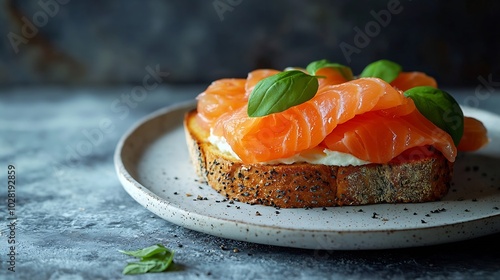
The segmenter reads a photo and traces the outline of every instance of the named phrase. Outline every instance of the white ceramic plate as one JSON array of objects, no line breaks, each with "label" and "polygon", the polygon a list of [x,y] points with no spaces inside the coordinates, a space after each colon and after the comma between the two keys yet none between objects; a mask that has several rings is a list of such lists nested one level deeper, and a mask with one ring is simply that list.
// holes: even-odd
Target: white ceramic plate
[{"label": "white ceramic plate", "polygon": [[402,248],[458,241],[500,232],[500,126],[500,117],[491,113],[471,108],[464,108],[464,112],[481,120],[488,127],[491,143],[479,152],[459,155],[455,167],[454,181],[450,192],[442,201],[417,204],[390,204],[304,209],[276,209],[272,207],[246,204],[235,202],[231,204],[205,184],[199,183],[189,160],[182,123],[185,111],[194,107],[194,103],[190,102],[157,111],[139,122],[126,133],[120,141],[115,152],[115,163],[118,176],[126,191],[139,203],[163,219],[190,229],[225,238],[265,244],[301,248],[335,250]]}]

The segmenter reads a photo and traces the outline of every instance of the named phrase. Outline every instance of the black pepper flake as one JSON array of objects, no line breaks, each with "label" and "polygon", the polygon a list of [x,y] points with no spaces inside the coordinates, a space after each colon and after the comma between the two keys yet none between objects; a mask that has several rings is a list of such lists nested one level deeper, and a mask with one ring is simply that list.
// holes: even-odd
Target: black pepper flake
[{"label": "black pepper flake", "polygon": [[477,202],[477,199],[475,198],[472,199],[473,202]]},{"label": "black pepper flake", "polygon": [[373,212],[372,217],[372,219],[378,219],[378,216],[378,215],[380,215],[375,212]]},{"label": "black pepper flake", "polygon": [[327,209],[328,208],[324,207],[323,206],[322,211],[327,211]]},{"label": "black pepper flake", "polygon": [[172,194],[177,195],[178,195],[178,192],[175,192]]},{"label": "black pepper flake", "polygon": [[465,212],[470,212],[470,210],[469,209],[465,209]]},{"label": "black pepper flake", "polygon": [[495,206],[496,207],[492,207],[494,208],[492,209],[499,210],[500,208]]},{"label": "black pepper flake", "polygon": [[428,223],[424,220],[421,220],[422,225],[423,224]]},{"label": "black pepper flake", "polygon": [[276,214],[280,214],[280,211],[275,211]]},{"label": "black pepper flake", "polygon": [[178,177],[174,177],[175,181],[176,180],[180,179]]},{"label": "black pepper flake", "polygon": [[258,211],[256,211],[255,215],[257,216],[261,216],[261,213]]},{"label": "black pepper flake", "polygon": [[402,210],[407,211],[408,211],[408,209],[406,207]]},{"label": "black pepper flake", "polygon": [[413,214],[414,215],[418,215],[415,211]]},{"label": "black pepper flake", "polygon": [[440,209],[433,210],[430,212],[434,214],[437,213],[444,212],[447,210],[444,208],[440,208]]},{"label": "black pepper flake", "polygon": [[230,205],[226,205],[227,208],[228,206],[228,208],[232,206]]},{"label": "black pepper flake", "polygon": [[365,211],[362,209],[360,209],[356,212],[361,212],[361,213]]},{"label": "black pepper flake", "polygon": [[424,216],[429,217],[430,217],[430,214],[427,214]]},{"label": "black pepper flake", "polygon": [[240,206],[236,206],[236,209],[240,209]]}]

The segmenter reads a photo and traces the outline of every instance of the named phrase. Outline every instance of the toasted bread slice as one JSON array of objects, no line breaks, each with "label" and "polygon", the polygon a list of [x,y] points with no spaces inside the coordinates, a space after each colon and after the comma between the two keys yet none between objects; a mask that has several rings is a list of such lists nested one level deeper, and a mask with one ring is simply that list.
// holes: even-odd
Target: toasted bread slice
[{"label": "toasted bread slice", "polygon": [[226,153],[222,153],[217,147],[208,142],[208,132],[200,128],[196,120],[196,109],[186,114],[184,122],[187,142],[192,162],[199,177],[219,193],[230,199],[251,204],[259,204],[285,208],[298,208],[372,204],[381,203],[413,203],[435,201],[440,199],[448,192],[452,176],[453,166],[441,153],[429,147],[422,147],[408,151],[386,164],[370,164],[359,166],[335,166],[305,163],[283,164],[246,164]]}]

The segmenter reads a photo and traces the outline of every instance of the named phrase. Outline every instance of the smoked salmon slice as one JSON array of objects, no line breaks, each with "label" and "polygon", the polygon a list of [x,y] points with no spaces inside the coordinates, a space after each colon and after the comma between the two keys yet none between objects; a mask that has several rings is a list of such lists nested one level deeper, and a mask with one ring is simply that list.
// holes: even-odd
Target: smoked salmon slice
[{"label": "smoked salmon slice", "polygon": [[486,145],[489,141],[487,134],[487,130],[482,122],[474,118],[470,117],[464,117],[464,133],[457,147],[461,151],[474,151],[479,149]]},{"label": "smoked salmon slice", "polygon": [[244,96],[245,90],[246,79],[222,79],[213,82],[208,88],[197,97],[198,102],[197,107],[198,114],[197,115],[198,122],[205,128],[209,127],[224,113],[235,110],[245,105],[247,101]]},{"label": "smoked salmon slice", "polygon": [[261,81],[263,79],[276,74],[280,73],[281,71],[273,69],[259,69],[253,71],[249,73],[247,77],[247,81],[245,87],[246,93],[246,97],[247,99],[257,83]]},{"label": "smoked salmon slice", "polygon": [[320,77],[322,77],[318,79],[319,88],[321,88],[330,85],[334,85],[343,83],[348,81],[338,70],[328,67],[327,67],[319,69],[315,74],[315,75]]},{"label": "smoked salmon slice", "polygon": [[391,83],[392,86],[402,91],[405,91],[414,87],[419,86],[429,86],[437,88],[437,83],[435,79],[429,76],[424,73],[415,71],[416,72],[401,72]]},{"label": "smoked salmon slice", "polygon": [[395,107],[406,103],[408,99],[399,91],[395,89],[389,84],[378,78],[362,78],[334,85],[326,85],[318,89],[314,98],[306,102],[288,109],[282,112],[261,117],[248,117],[246,105],[231,114],[226,114],[220,117],[215,126],[214,133],[219,136],[223,136],[242,161],[248,163],[255,163],[290,157],[300,152],[314,147],[321,143],[335,128],[338,124],[342,124],[358,115],[374,110],[380,110]]},{"label": "smoked salmon slice", "polygon": [[407,150],[415,147],[432,146],[438,150],[452,163],[455,159],[457,150],[450,135],[436,126],[421,114],[416,108],[411,100],[403,107],[407,107],[399,110],[388,110],[372,111],[359,115],[348,121],[336,127],[324,140],[323,145],[331,150],[350,154],[360,159],[374,163],[386,163]]},{"label": "smoked salmon slice", "polygon": [[281,71],[269,69],[258,69],[249,73],[246,79],[222,79],[212,82],[205,91],[198,95],[197,100],[198,101],[197,108],[198,113],[197,118],[202,127],[208,130],[220,116],[226,113],[232,112],[246,105],[247,104],[249,95],[257,83],[261,80],[272,75],[279,73]]}]

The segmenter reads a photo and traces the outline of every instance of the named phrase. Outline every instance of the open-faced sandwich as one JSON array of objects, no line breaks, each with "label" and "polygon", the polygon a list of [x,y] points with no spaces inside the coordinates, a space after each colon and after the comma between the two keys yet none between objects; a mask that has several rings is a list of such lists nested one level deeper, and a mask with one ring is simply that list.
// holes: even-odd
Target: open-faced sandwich
[{"label": "open-faced sandwich", "polygon": [[305,69],[291,68],[284,71],[262,69],[251,72],[246,79],[223,79],[213,82],[198,98],[197,109],[186,113],[184,125],[190,155],[198,175],[219,193],[230,199],[242,202],[287,208],[298,207],[317,207],[382,203],[428,202],[441,199],[449,190],[457,150],[477,150],[488,142],[486,130],[480,121],[463,115],[461,108],[451,95],[437,88],[435,79],[420,72],[403,72],[398,64],[387,60],[382,60],[369,64],[359,76],[353,76],[351,69],[342,65],[321,60],[310,63]]}]

